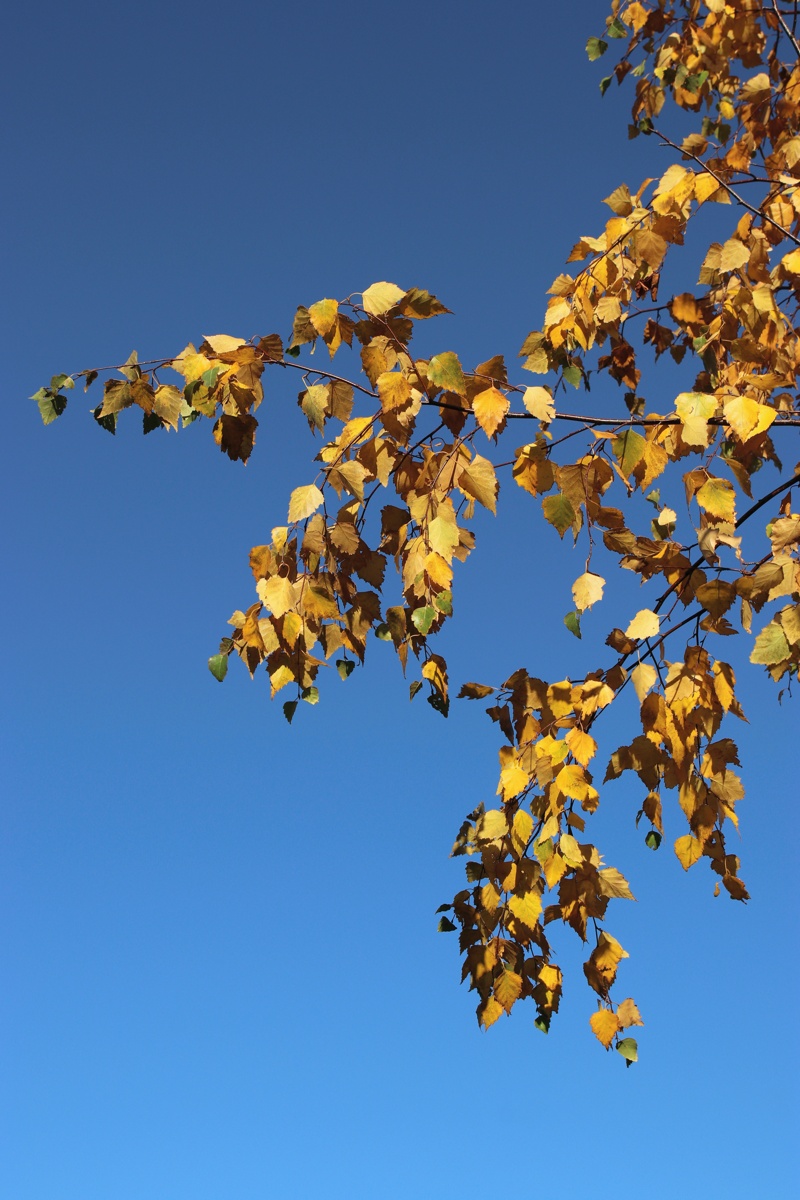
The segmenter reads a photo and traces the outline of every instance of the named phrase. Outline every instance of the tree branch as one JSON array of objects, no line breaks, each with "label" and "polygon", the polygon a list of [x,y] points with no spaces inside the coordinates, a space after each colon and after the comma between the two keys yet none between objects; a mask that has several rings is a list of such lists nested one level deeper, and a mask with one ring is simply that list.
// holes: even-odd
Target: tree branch
[{"label": "tree branch", "polygon": [[665,144],[694,161],[722,187],[739,204],[753,214],[768,222],[786,238],[800,247],[800,238],[782,226],[762,210],[750,204],[695,154],[684,149],[672,141],[664,134],[654,127],[653,131]]}]

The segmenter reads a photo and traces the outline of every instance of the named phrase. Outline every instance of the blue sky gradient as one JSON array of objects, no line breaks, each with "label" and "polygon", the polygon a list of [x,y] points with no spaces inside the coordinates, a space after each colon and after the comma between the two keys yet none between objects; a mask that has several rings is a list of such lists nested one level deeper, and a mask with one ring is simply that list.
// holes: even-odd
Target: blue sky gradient
[{"label": "blue sky gradient", "polygon": [[[247,552],[284,519],[289,490],[312,479],[315,445],[297,408],[295,382],[267,375],[257,448],[246,469],[219,454],[206,423],[144,439],[129,413],[113,439],[95,425],[78,388],[64,417],[46,430],[28,397],[54,373],[173,353],[205,333],[288,334],[296,304],[357,292],[378,279],[430,288],[455,312],[424,332],[431,349],[456,349],[470,364],[502,351],[513,361],[574,241],[604,224],[603,195],[666,168],[662,150],[626,136],[627,91],[600,96],[583,45],[603,29],[605,3],[349,3],[77,3],[17,8],[6,24],[4,389],[10,452],[3,480],[7,539],[2,907],[3,1194],[14,1200],[449,1200],[469,1194],[644,1197],[773,1196],[790,1190],[796,1110],[796,888],[786,850],[797,836],[796,712],[734,649],[749,725],[737,728],[748,795],[741,807],[743,875],[754,898],[746,907],[718,898],[703,863],[686,876],[668,846],[683,829],[670,811],[664,847],[653,855],[634,826],[640,791],[625,779],[606,787],[595,827],[606,858],[630,879],[638,904],[616,904],[608,925],[632,956],[620,967],[620,995],[635,995],[646,1021],[634,1070],[600,1049],[587,1023],[593,1006],[571,930],[555,940],[568,979],[561,1013],[544,1038],[524,1007],[480,1034],[452,939],[436,934],[435,908],[461,884],[463,864],[447,855],[463,815],[495,792],[499,735],[478,704],[454,703],[448,722],[409,694],[390,649],[375,642],[364,671],[322,682],[322,702],[287,726],[261,675],[252,684],[235,662],[223,687],[206,670],[232,610],[252,602]],[[443,641],[453,677],[499,682],[521,664],[550,679],[600,664],[612,605],[587,613],[580,644],[561,623],[584,558],[559,541],[508,479],[496,518],[477,518],[478,549],[456,578],[456,619]],[[601,757],[626,738],[634,712],[624,704],[602,732]],[[609,595],[640,607],[635,579],[609,579]],[[610,392],[576,401],[596,413],[620,403]]]}]

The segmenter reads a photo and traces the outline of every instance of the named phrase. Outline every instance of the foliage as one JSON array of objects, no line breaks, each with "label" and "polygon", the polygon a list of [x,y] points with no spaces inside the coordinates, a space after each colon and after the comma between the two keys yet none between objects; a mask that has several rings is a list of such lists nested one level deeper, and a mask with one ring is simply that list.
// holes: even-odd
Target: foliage
[{"label": "foliage", "polygon": [[[603,599],[606,572],[618,564],[648,585],[648,607],[616,618],[601,656],[580,679],[543,680],[519,668],[501,685],[465,682],[457,696],[483,701],[502,735],[497,807],[475,806],[458,833],[452,854],[466,856],[466,886],[441,910],[440,930],[459,930],[464,975],[478,994],[478,1021],[487,1028],[522,999],[532,999],[543,1031],[557,1010],[563,982],[545,930],[552,922],[568,923],[591,948],[583,969],[598,1002],[590,1026],[604,1047],[615,1045],[629,1066],[637,1057],[636,1041],[624,1032],[643,1023],[633,999],[611,999],[617,970],[627,953],[604,926],[610,899],[633,899],[625,877],[604,862],[585,829],[601,798],[591,767],[597,748],[591,730],[630,684],[639,700],[639,723],[607,763],[603,784],[633,771],[641,780],[648,847],[659,849],[664,793],[675,792],[688,827],[673,848],[685,870],[704,857],[730,898],[747,900],[739,862],[724,840],[743,794],[729,718],[743,718],[732,667],[717,656],[718,639],[741,633],[752,639],[751,661],[790,686],[800,663],[800,518],[791,500],[800,472],[781,463],[800,420],[795,394],[800,345],[795,320],[800,293],[800,79],[795,6],[744,0],[615,0],[603,36],[588,39],[589,60],[620,52],[600,91],[630,78],[634,89],[630,137],[651,136],[672,156],[667,171],[632,190],[622,183],[605,201],[613,214],[598,236],[581,236],[551,289],[542,327],[527,336],[520,356],[532,382],[511,382],[502,355],[468,367],[450,349],[419,359],[409,349],[416,324],[449,311],[427,290],[382,281],[340,301],[327,298],[297,310],[290,339],[209,336],[170,359],[139,363],[135,353],[108,378],[93,417],[112,434],[123,409],[143,409],[144,431],[179,428],[205,417],[222,452],[245,463],[254,449],[265,372],[298,371],[302,382],[298,403],[312,431],[323,434],[316,475],[290,493],[287,520],[249,554],[257,599],[234,615],[209,668],[221,682],[233,654],[254,674],[262,664],[290,722],[301,699],[316,704],[318,668],[333,658],[343,680],[364,660],[371,634],[389,643],[435,709],[447,717],[451,699],[447,662],[435,649],[437,633],[453,618],[453,581],[476,544],[470,525],[477,505],[497,513],[499,445],[518,429],[510,474],[555,532],[586,551],[565,624],[579,638],[581,615]],[[716,238],[703,251],[696,286],[659,299],[661,275],[678,257],[692,219],[713,205]],[[600,417],[568,411],[567,388],[597,389],[611,379],[623,403]],[[46,424],[60,416],[78,375],[88,389],[99,373],[93,370],[55,378],[35,396]],[[653,411],[644,374],[662,378],[666,362],[686,373],[668,413]],[[680,472],[694,541],[683,542],[677,513],[659,494]],[[331,361],[343,350],[358,355],[360,371],[341,374],[307,357],[322,342]],[[387,566],[400,574],[402,598],[387,607],[382,596]],[[768,464],[780,475],[754,497],[755,476]]]}]

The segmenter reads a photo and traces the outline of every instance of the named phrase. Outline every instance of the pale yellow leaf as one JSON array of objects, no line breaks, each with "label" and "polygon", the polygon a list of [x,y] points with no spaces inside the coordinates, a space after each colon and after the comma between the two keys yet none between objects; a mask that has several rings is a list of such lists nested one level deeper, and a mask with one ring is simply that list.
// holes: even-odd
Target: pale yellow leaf
[{"label": "pale yellow leaf", "polygon": [[577,611],[583,612],[602,599],[605,582],[604,578],[592,572],[586,572],[575,580],[572,586],[572,595]]},{"label": "pale yellow leaf", "polygon": [[659,632],[660,624],[658,615],[651,610],[645,609],[639,611],[630,623],[625,633],[627,637],[639,640],[655,636]]},{"label": "pale yellow leaf", "polygon": [[310,306],[308,310],[308,316],[317,333],[324,337],[329,333],[336,323],[338,311],[338,302],[333,299],[323,299]]},{"label": "pale yellow leaf", "polygon": [[324,500],[323,494],[315,485],[311,484],[295,489],[291,493],[288,516],[288,521],[292,523],[303,520],[315,512],[322,504]]},{"label": "pale yellow leaf", "polygon": [[258,589],[260,597],[276,618],[280,618],[295,606],[295,597],[293,588],[291,583],[286,577],[274,576],[268,580],[259,581]]},{"label": "pale yellow leaf", "polygon": [[505,814],[500,810],[488,810],[479,819],[476,826],[476,836],[482,840],[493,840],[503,837],[508,831],[508,826]]},{"label": "pale yellow leaf", "polygon": [[544,423],[549,423],[554,419],[556,410],[551,393],[546,387],[540,386],[526,387],[523,396],[523,405],[529,413]]},{"label": "pale yellow leaf", "polygon": [[231,353],[247,344],[246,340],[226,335],[204,335],[204,340],[210,347],[214,354],[222,354]]},{"label": "pale yellow leaf", "polygon": [[376,316],[384,314],[397,304],[406,294],[404,290],[389,282],[377,282],[367,288],[362,297],[363,308],[371,315]]},{"label": "pale yellow leaf", "polygon": [[640,663],[631,671],[631,679],[638,698],[641,703],[647,693],[657,680],[657,672],[654,666],[647,663]]},{"label": "pale yellow leaf", "polygon": [[628,883],[624,876],[615,868],[610,867],[599,870],[600,888],[601,894],[611,897],[635,900]]}]

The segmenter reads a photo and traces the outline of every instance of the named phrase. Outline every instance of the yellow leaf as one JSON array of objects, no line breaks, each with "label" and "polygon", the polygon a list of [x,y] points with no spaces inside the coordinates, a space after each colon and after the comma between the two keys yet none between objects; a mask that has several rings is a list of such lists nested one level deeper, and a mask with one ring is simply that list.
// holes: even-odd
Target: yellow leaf
[{"label": "yellow leaf", "polygon": [[606,582],[604,578],[591,572],[585,572],[572,584],[572,594],[576,609],[580,612],[587,610],[595,603],[602,599],[603,591]]},{"label": "yellow leaf", "polygon": [[427,532],[429,544],[433,550],[444,558],[447,562],[451,562],[455,551],[459,544],[459,530],[456,524],[454,515],[451,511],[447,517],[439,515],[430,522]]},{"label": "yellow leaf", "polygon": [[508,801],[522,791],[530,781],[530,776],[516,763],[512,763],[501,770],[500,781],[497,790],[498,794],[502,794],[504,801]]},{"label": "yellow leaf", "polygon": [[609,867],[599,870],[600,892],[605,896],[635,900],[628,883],[624,876],[615,868]]},{"label": "yellow leaf", "polygon": [[510,406],[507,396],[495,387],[491,387],[479,393],[473,400],[473,411],[478,422],[487,437],[491,439],[501,430],[505,423],[505,418]]},{"label": "yellow leaf", "polygon": [[544,423],[550,423],[555,417],[555,407],[552,396],[548,388],[541,386],[526,387],[523,397],[523,405],[529,413]]},{"label": "yellow leaf", "polygon": [[580,801],[586,798],[590,790],[590,784],[583,767],[577,764],[570,764],[565,766],[559,771],[555,781],[558,788],[567,797]]},{"label": "yellow leaf", "polygon": [[728,480],[716,477],[712,477],[698,490],[695,497],[699,506],[711,516],[733,523],[735,519],[735,491],[733,486]]},{"label": "yellow leaf", "polygon": [[492,513],[496,514],[496,500],[499,488],[493,463],[477,454],[468,468],[462,471],[458,479],[458,487],[464,493],[475,498]]},{"label": "yellow leaf", "polygon": [[686,835],[677,839],[674,846],[675,852],[684,869],[688,871],[690,867],[699,860],[702,855],[702,846],[698,839],[691,835]]},{"label": "yellow leaf", "polygon": [[718,403],[716,396],[696,392],[680,393],[675,402],[676,411],[682,422],[682,437],[686,445],[693,447],[705,447],[709,444],[711,427],[707,423],[709,418],[715,414]]},{"label": "yellow leaf", "polygon": [[294,675],[288,666],[284,665],[280,665],[270,675],[271,699],[281,688],[294,681]]},{"label": "yellow leaf", "polygon": [[652,665],[645,663],[640,663],[631,671],[631,679],[638,698],[641,703],[647,693],[657,680],[657,671]]},{"label": "yellow leaf", "polygon": [[372,316],[378,316],[384,314],[393,307],[407,294],[395,284],[383,281],[376,283],[367,288],[362,297],[363,308]]},{"label": "yellow leaf", "polygon": [[494,986],[494,996],[503,1007],[508,1014],[521,993],[523,984],[522,976],[511,970],[504,970],[496,980]]},{"label": "yellow leaf", "polygon": [[530,815],[526,811],[519,809],[514,817],[512,828],[512,842],[517,853],[522,854],[527,846],[533,830],[533,821]]},{"label": "yellow leaf", "polygon": [[566,734],[565,741],[572,755],[581,765],[586,766],[597,751],[597,743],[590,735],[574,727]]},{"label": "yellow leaf", "polygon": [[288,520],[292,523],[305,519],[316,511],[322,504],[324,500],[323,494],[316,486],[312,484],[295,489],[291,494],[289,507]]},{"label": "yellow leaf", "polygon": [[617,1010],[617,1017],[619,1022],[622,1027],[628,1027],[636,1025],[642,1026],[644,1024],[637,1006],[632,998],[627,998],[620,1003]]},{"label": "yellow leaf", "polygon": [[505,814],[500,810],[489,810],[480,817],[476,826],[476,835],[479,840],[489,841],[501,838],[509,831]]},{"label": "yellow leaf", "polygon": [[411,398],[411,386],[407,379],[398,372],[392,371],[382,373],[378,378],[376,384],[382,407],[384,411],[391,411],[405,406]]},{"label": "yellow leaf", "polygon": [[738,396],[725,403],[723,409],[725,419],[739,440],[745,441],[760,434],[768,429],[777,415],[776,410],[767,405],[762,405],[747,396]]},{"label": "yellow leaf", "polygon": [[731,238],[722,245],[720,257],[720,270],[724,272],[730,272],[744,266],[750,259],[750,250],[738,238]]},{"label": "yellow leaf", "polygon": [[245,340],[227,335],[204,335],[204,340],[209,346],[214,354],[222,354],[231,353],[247,344]]},{"label": "yellow leaf", "polygon": [[561,972],[559,968],[551,964],[546,963],[540,968],[538,977],[541,982],[548,991],[553,991],[561,985]]},{"label": "yellow leaf", "polygon": [[259,581],[258,590],[259,596],[275,617],[280,618],[287,612],[295,607],[295,597],[292,585],[288,579],[280,576],[274,576],[270,579],[265,581]]},{"label": "yellow leaf", "polygon": [[481,1006],[479,1010],[479,1020],[484,1029],[488,1029],[504,1012],[502,1005],[491,995]]},{"label": "yellow leaf", "polygon": [[646,609],[639,611],[630,623],[626,631],[626,636],[638,640],[644,639],[655,636],[659,632],[660,624],[658,615],[650,610]]},{"label": "yellow leaf", "polygon": [[500,894],[494,884],[490,880],[482,887],[480,892],[481,906],[489,912],[494,912],[498,907],[500,900]]},{"label": "yellow leaf", "polygon": [[629,956],[618,941],[610,934],[602,932],[599,936],[597,945],[590,958],[600,971],[614,973],[620,961]]},{"label": "yellow leaf", "polygon": [[569,865],[577,868],[583,864],[583,855],[580,846],[574,836],[565,832],[559,839],[559,850],[562,856]]},{"label": "yellow leaf", "polygon": [[338,302],[333,299],[323,299],[310,306],[308,310],[308,316],[315,329],[320,336],[325,337],[336,324],[338,309]]},{"label": "yellow leaf", "polygon": [[595,1036],[607,1050],[621,1027],[616,1014],[607,1009],[603,1008],[592,1014],[590,1024]]},{"label": "yellow leaf", "polygon": [[521,924],[532,930],[535,928],[541,913],[542,903],[540,894],[534,891],[521,896],[515,895],[510,898],[507,907]]}]

